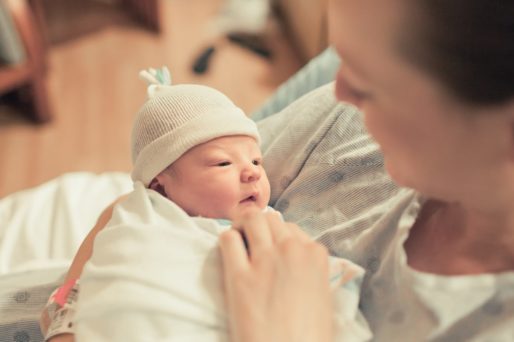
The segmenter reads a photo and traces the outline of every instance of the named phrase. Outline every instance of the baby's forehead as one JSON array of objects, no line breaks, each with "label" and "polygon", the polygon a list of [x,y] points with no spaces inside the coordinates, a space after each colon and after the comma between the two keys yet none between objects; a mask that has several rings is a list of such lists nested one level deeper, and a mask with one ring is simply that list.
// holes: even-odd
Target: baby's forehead
[{"label": "baby's forehead", "polygon": [[193,150],[197,150],[198,152],[205,153],[241,150],[246,150],[251,151],[260,150],[258,143],[253,137],[240,135],[233,136],[225,136],[213,139],[206,142],[197,146]]}]

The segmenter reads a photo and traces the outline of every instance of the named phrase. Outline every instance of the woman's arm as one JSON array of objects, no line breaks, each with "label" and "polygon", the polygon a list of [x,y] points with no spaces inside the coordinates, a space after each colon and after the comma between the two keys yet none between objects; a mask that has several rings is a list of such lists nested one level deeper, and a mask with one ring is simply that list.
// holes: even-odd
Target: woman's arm
[{"label": "woman's arm", "polygon": [[[107,207],[101,214],[95,225],[85,238],[78,250],[71,265],[65,278],[65,283],[74,279],[80,278],[84,265],[90,258],[92,254],[94,240],[96,236],[106,225],[111,218],[114,206],[118,203],[125,199],[128,195],[122,195]],[[48,341],[50,342],[74,342],[74,335],[66,333],[55,336]],[[41,329],[46,335],[50,322],[43,323],[43,318],[40,324],[41,324]]]},{"label": "woman's arm", "polygon": [[[328,279],[328,254],[325,248],[311,239],[294,224],[283,222],[277,213],[262,213],[258,211],[250,211],[234,221],[233,227],[237,229],[224,232],[220,240],[224,271],[224,282],[232,341],[259,342],[287,341],[314,342],[332,341],[333,333],[332,302]],[[237,230],[241,231],[247,239],[248,251],[241,235]]]}]

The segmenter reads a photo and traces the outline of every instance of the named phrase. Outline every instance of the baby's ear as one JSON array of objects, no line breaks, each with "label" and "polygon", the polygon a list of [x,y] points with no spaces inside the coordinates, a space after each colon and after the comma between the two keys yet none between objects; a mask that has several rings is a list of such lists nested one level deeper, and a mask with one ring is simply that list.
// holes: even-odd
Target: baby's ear
[{"label": "baby's ear", "polygon": [[165,190],[163,185],[161,185],[157,178],[157,177],[151,181],[149,185],[149,189],[151,189],[157,192],[162,195],[162,196],[167,197]]}]

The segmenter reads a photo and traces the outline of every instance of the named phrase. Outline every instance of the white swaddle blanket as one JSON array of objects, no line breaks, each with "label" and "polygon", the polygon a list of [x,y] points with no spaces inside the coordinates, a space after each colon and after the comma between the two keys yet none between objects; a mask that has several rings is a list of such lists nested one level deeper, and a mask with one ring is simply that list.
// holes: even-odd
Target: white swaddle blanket
[{"label": "white swaddle blanket", "polygon": [[[172,202],[153,191],[145,189],[140,183],[136,183],[135,190],[128,198],[117,206],[107,227],[96,236],[92,258],[85,266],[81,280],[81,287],[76,318],[76,337],[78,341],[228,341],[221,267],[221,258],[218,247],[218,235],[228,228],[219,224],[216,220],[188,216],[184,211]],[[331,275],[339,285],[334,291],[336,306],[335,318],[338,329],[338,339],[348,341],[359,341],[368,339],[370,335],[365,322],[361,318],[357,308],[360,285],[363,269],[345,260],[333,258],[331,264],[334,271],[340,273]]]}]

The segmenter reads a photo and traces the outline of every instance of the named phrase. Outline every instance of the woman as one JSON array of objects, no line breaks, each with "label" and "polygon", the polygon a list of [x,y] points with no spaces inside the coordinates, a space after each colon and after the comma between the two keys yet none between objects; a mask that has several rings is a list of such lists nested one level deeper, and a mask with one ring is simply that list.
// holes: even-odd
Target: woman
[{"label": "woman", "polygon": [[[414,189],[391,201],[391,211],[342,251],[359,263],[374,258],[362,290],[361,307],[376,340],[490,340],[514,340],[514,146],[514,2],[485,0],[451,1],[405,0],[371,1],[331,0],[329,14],[331,40],[343,61],[336,79],[336,95],[339,100],[353,103],[363,111],[368,130],[381,147],[388,173],[399,185]],[[326,280],[327,268],[324,249],[301,234],[297,227],[256,212],[247,212],[236,223],[247,239],[249,254],[240,235],[235,231],[226,232],[221,239],[228,307],[232,334],[237,341],[329,341],[332,336],[330,294]]]}]

